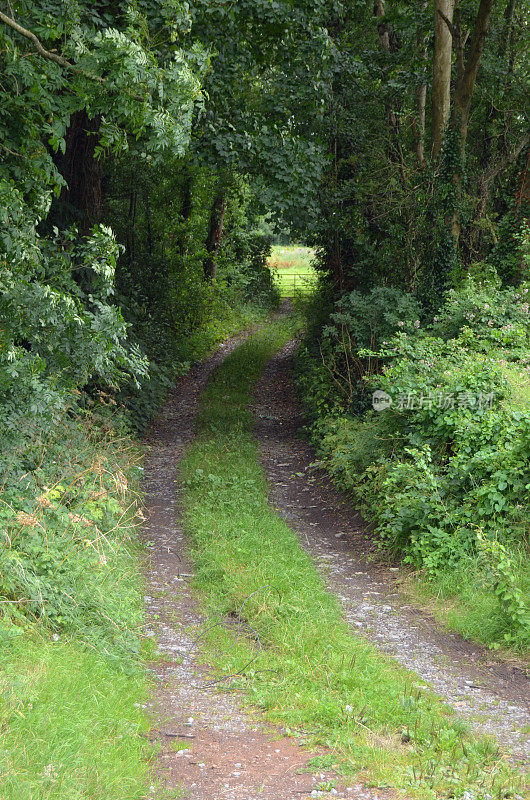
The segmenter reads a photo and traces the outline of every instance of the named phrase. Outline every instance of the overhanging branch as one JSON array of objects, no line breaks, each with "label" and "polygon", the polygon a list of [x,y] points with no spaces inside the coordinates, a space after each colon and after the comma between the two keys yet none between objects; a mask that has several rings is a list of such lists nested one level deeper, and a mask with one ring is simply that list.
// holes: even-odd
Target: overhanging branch
[{"label": "overhanging branch", "polygon": [[[108,81],[101,77],[87,72],[77,65],[72,63],[58,54],[48,50],[44,47],[38,37],[31,31],[25,28],[10,17],[0,11],[0,20],[8,26],[31,42],[36,52],[42,57],[55,63],[63,68],[87,78],[109,88],[115,88],[109,86]],[[118,89],[139,102],[143,102],[146,98],[131,92],[126,89]]]}]

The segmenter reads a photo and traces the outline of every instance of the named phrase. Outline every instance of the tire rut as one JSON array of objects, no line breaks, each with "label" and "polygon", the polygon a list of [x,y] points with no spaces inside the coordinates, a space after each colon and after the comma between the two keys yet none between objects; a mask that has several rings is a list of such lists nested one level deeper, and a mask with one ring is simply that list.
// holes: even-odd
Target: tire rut
[{"label": "tire rut", "polygon": [[530,711],[528,678],[522,669],[500,661],[489,650],[442,630],[432,618],[408,605],[399,592],[397,584],[400,569],[376,559],[368,526],[341,494],[334,489],[326,472],[314,466],[315,454],[310,445],[300,435],[303,420],[293,387],[292,372],[296,342],[292,341],[269,363],[254,393],[255,434],[260,443],[262,463],[269,481],[271,502],[298,535],[302,545],[316,561],[330,588],[339,598],[347,618],[355,633],[365,636],[397,661],[417,674],[479,732],[493,735],[514,761],[527,761],[530,755],[530,739],[528,735]]}]

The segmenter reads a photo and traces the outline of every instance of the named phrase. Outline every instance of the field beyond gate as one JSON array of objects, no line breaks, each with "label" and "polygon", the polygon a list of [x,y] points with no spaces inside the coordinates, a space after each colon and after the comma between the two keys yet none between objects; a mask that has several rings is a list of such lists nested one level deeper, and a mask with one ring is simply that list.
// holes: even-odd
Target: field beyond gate
[{"label": "field beyond gate", "polygon": [[317,274],[311,263],[314,256],[314,251],[311,247],[295,246],[274,246],[268,264],[269,268],[274,272],[276,281],[281,293],[282,297],[292,297],[298,295],[309,295],[317,285]]}]

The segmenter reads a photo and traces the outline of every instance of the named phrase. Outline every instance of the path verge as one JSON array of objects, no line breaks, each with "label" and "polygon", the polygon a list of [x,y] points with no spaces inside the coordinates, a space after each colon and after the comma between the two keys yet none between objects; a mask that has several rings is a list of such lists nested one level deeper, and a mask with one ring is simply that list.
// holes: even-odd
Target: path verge
[{"label": "path verge", "polygon": [[261,461],[268,477],[271,502],[296,531],[302,545],[316,561],[330,588],[339,598],[350,625],[407,668],[412,669],[479,731],[495,735],[499,742],[517,758],[524,759],[529,753],[528,721],[530,717],[528,678],[520,667],[503,662],[487,649],[441,630],[433,618],[412,608],[399,593],[399,571],[376,556],[368,527],[340,493],[334,489],[328,475],[314,464],[316,455],[306,439],[300,436],[303,420],[293,385],[293,359],[297,344],[292,341],[267,364],[254,395],[255,433],[260,443]]}]

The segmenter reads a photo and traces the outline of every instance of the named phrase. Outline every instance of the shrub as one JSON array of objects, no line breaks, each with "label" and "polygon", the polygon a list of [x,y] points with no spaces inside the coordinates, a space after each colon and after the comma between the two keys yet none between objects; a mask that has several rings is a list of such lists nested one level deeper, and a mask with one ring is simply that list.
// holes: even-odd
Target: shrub
[{"label": "shrub", "polygon": [[396,288],[376,287],[366,294],[356,291],[343,295],[332,308],[326,321],[318,328],[310,324],[312,335],[310,343],[301,348],[299,360],[299,380],[304,395],[311,395],[312,399],[309,404],[317,417],[323,414],[336,413],[340,410],[358,406],[362,403],[365,386],[363,378],[379,370],[379,358],[376,351],[399,330],[413,331],[419,324],[419,305],[413,297]]},{"label": "shrub", "polygon": [[[337,483],[347,489],[374,521],[380,545],[435,580],[444,572],[460,569],[461,562],[482,562],[482,578],[498,599],[504,624],[502,640],[522,647],[530,635],[528,612],[523,602],[524,560],[518,557],[527,546],[530,490],[530,413],[513,396],[512,361],[527,374],[521,355],[527,351],[530,326],[526,303],[526,287],[504,290],[467,283],[461,290],[450,292],[444,307],[429,330],[416,327],[392,336],[371,358],[377,359],[378,371],[367,370],[357,378],[366,396],[377,388],[392,397],[392,405],[380,412],[354,402],[339,406],[321,402],[321,385],[315,377],[324,372],[333,373],[335,364],[311,361],[308,348],[301,352],[299,384],[312,416],[312,435],[320,455]],[[369,331],[362,319],[356,328]],[[353,350],[353,357],[363,358],[362,352]]]},{"label": "shrub", "polygon": [[466,346],[477,351],[484,350],[489,347],[505,349],[512,360],[520,357],[529,346],[530,328],[530,296],[528,284],[503,289],[469,280],[458,290],[451,290],[448,294],[447,300],[442,310],[434,320],[433,331],[445,339],[454,339],[465,334]]}]

